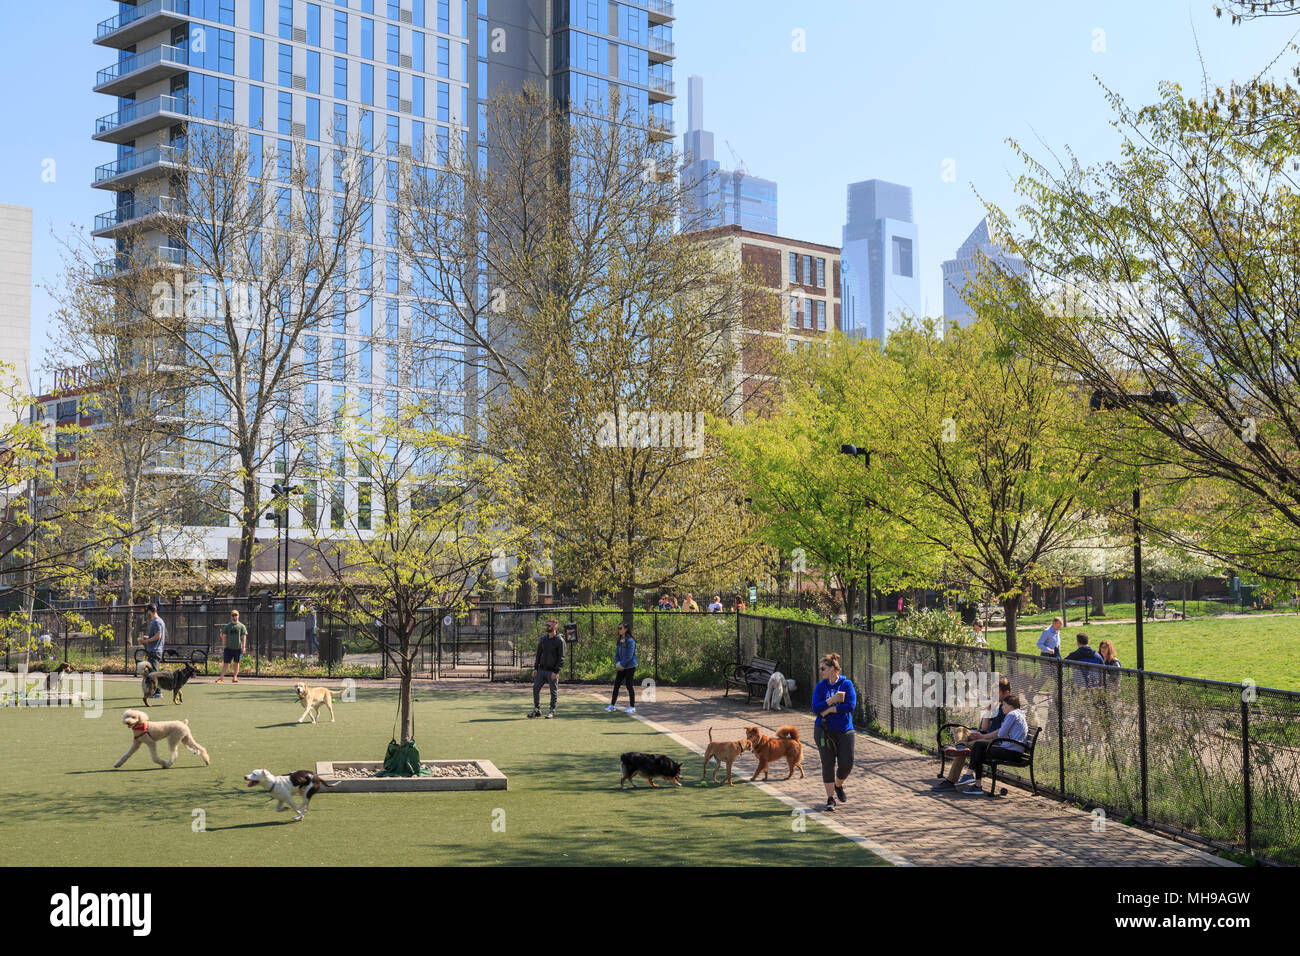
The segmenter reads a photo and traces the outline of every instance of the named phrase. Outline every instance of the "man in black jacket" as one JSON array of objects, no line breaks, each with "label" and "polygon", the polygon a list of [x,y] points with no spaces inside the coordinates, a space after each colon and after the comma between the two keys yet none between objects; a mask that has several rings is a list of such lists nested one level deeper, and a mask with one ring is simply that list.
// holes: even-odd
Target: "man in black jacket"
[{"label": "man in black jacket", "polygon": [[540,692],[543,684],[549,684],[550,696],[550,709],[546,715],[547,719],[554,717],[557,700],[557,680],[563,664],[565,649],[565,641],[557,634],[559,622],[555,619],[548,619],[546,634],[540,639],[535,658],[533,673],[533,685],[534,709],[527,716],[531,718],[541,717],[540,706]]}]

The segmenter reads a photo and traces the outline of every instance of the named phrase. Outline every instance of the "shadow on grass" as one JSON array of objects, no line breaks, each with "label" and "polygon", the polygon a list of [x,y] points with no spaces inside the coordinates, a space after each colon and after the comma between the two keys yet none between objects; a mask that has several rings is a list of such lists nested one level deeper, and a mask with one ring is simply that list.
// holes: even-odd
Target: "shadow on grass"
[{"label": "shadow on grass", "polygon": [[297,725],[298,721],[288,721],[285,722],[267,725],[255,725],[254,729],[272,729],[282,727],[291,727]]},{"label": "shadow on grass", "polygon": [[288,819],[286,820],[273,820],[254,823],[239,824],[219,827],[210,826],[205,828],[205,832],[214,832],[230,830],[238,830],[254,828],[271,827],[290,825],[298,821]]}]

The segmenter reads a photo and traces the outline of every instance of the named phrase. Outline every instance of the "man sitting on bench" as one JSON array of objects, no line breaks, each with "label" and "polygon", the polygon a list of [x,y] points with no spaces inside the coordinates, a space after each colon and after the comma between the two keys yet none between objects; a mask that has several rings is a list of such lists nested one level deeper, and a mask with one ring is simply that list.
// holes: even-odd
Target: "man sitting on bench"
[{"label": "man sitting on bench", "polygon": [[978,732],[965,727],[956,728],[954,734],[954,745],[947,752],[952,759],[952,764],[946,777],[931,788],[936,791],[950,790],[974,782],[975,776],[969,773],[962,777],[961,772],[970,753],[969,747],[972,742],[995,739],[1005,717],[1000,703],[1011,693],[1010,681],[1005,677],[1000,677],[998,684],[998,699],[992,702],[980,722]]},{"label": "man sitting on bench", "polygon": [[960,791],[964,795],[974,796],[983,794],[981,783],[983,772],[983,764],[991,748],[1000,747],[1003,740],[1014,741],[1023,744],[1027,743],[1028,735],[1028,724],[1021,707],[1020,699],[1015,694],[1009,694],[1001,701],[1001,707],[1004,718],[994,738],[974,741],[971,746],[970,762],[974,773],[974,781]]}]

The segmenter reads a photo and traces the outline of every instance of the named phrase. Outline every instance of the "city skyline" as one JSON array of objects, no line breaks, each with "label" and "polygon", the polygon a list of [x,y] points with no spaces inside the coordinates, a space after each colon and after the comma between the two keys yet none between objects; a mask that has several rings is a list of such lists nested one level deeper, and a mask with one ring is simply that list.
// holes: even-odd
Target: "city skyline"
[{"label": "city skyline", "polygon": [[[1113,158],[1115,139],[1095,75],[1133,103],[1152,102],[1160,80],[1180,81],[1190,94],[1201,84],[1197,45],[1213,83],[1248,79],[1257,63],[1270,61],[1290,36],[1286,23],[1241,29],[1199,7],[1170,19],[1167,8],[1131,10],[1118,3],[1100,3],[1085,11],[1015,10],[1014,34],[1009,20],[941,2],[924,22],[909,21],[902,11],[868,11],[840,3],[806,11],[759,0],[738,20],[734,3],[701,4],[677,0],[674,38],[678,78],[697,73],[709,80],[711,127],[721,129],[749,166],[782,184],[781,234],[808,241],[839,245],[847,184],[877,177],[913,188],[916,224],[926,237],[919,261],[922,309],[937,317],[942,311],[941,261],[951,256],[984,212],[979,196],[1012,207],[1011,177],[1020,171],[1005,138],[1013,135],[1040,157],[1069,145],[1086,162]],[[32,332],[33,369],[44,365],[51,300],[41,286],[59,277],[59,237],[76,224],[88,229],[103,200],[89,185],[90,172],[113,156],[86,136],[105,101],[91,92],[85,79],[103,66],[85,26],[112,15],[115,6],[102,0],[68,0],[54,8],[18,11],[5,40],[7,60],[19,74],[40,76],[43,94],[11,102],[11,121],[28,131],[0,156],[4,202],[34,209]],[[873,59],[854,55],[854,42],[867,24],[898,42],[877,44]],[[913,63],[914,83],[905,90],[891,83],[907,64]],[[674,108],[674,133],[686,130],[684,96]],[[981,107],[933,112],[937,102]],[[716,42],[743,29],[735,43]]]}]

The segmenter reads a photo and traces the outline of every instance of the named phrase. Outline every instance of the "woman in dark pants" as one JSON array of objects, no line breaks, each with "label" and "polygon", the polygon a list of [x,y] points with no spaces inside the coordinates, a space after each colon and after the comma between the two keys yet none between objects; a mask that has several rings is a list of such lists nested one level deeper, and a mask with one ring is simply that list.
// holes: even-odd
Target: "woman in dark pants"
[{"label": "woman in dark pants", "polygon": [[840,666],[841,658],[836,652],[822,656],[819,668],[821,678],[813,690],[812,710],[816,715],[814,737],[820,756],[827,799],[824,812],[834,812],[836,798],[842,803],[847,802],[843,785],[852,768],[855,738],[852,721],[852,713],[856,706],[856,692],[852,681],[842,676]]},{"label": "woman in dark pants", "polygon": [[630,703],[625,713],[635,714],[635,669],[637,665],[635,642],[631,635],[629,626],[621,622],[618,627],[618,639],[615,654],[616,677],[610,703],[606,708],[607,712],[615,711],[620,685],[626,684]]}]

